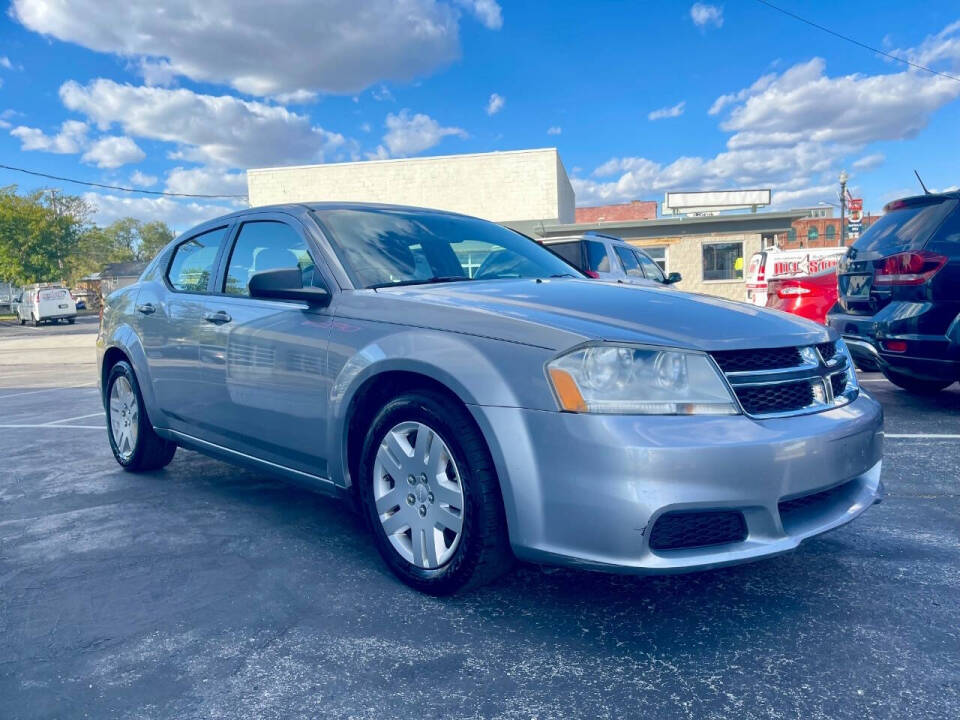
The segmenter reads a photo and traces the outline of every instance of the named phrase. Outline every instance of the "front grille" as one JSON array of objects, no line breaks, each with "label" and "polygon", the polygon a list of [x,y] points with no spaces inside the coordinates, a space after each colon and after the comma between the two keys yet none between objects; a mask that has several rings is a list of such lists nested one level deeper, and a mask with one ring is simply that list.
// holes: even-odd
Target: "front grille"
[{"label": "front grille", "polygon": [[816,347],[824,361],[824,362],[828,362],[836,355],[836,343],[832,342],[818,344]]},{"label": "front grille", "polygon": [[795,347],[719,351],[711,353],[714,359],[724,373],[737,372],[746,372],[796,367],[803,363],[799,349]]},{"label": "front grille", "polygon": [[759,414],[787,412],[804,408],[813,403],[814,398],[812,383],[808,380],[790,382],[767,385],[735,387],[735,391],[740,402],[746,412],[750,414]]},{"label": "front grille", "polygon": [[714,511],[692,512],[681,511],[664,514],[656,521],[650,534],[649,544],[652,550],[665,550],[702,547],[740,542],[746,539],[747,531],[742,513],[735,511]]}]

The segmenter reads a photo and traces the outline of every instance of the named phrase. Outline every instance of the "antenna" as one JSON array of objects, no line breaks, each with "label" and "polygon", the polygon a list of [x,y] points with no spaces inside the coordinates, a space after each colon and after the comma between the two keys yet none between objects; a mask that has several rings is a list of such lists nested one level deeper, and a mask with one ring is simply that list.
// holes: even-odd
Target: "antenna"
[{"label": "antenna", "polygon": [[924,191],[924,193],[928,195],[931,194],[923,182],[916,169],[914,169],[914,172],[921,186]]}]

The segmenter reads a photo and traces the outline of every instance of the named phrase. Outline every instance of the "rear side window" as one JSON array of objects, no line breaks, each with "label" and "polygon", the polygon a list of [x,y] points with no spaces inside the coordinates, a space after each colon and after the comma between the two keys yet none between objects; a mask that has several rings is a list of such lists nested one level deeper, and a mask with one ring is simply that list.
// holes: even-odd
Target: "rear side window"
[{"label": "rear side window", "polygon": [[641,268],[637,257],[632,250],[619,246],[615,246],[615,250],[622,264],[627,275],[633,277],[643,278],[644,274]]},{"label": "rear side window", "polygon": [[304,288],[313,285],[316,267],[303,240],[295,230],[284,223],[273,221],[258,221],[243,223],[231,254],[223,291],[227,294],[249,296],[249,279],[256,273],[268,270],[297,268],[301,271]]},{"label": "rear side window", "polygon": [[215,265],[220,245],[228,228],[222,227],[193,237],[182,243],[176,248],[166,276],[171,286],[177,291],[200,293],[207,291],[210,278],[215,273]]},{"label": "rear side window", "polygon": [[553,243],[546,246],[552,251],[577,268],[582,270],[583,266],[580,241],[573,242]]},{"label": "rear side window", "polygon": [[957,200],[948,200],[929,204],[922,204],[914,206],[903,206],[889,211],[869,227],[865,232],[852,246],[860,253],[877,253],[884,255],[921,249],[946,218],[957,206]]},{"label": "rear side window", "polygon": [[586,240],[584,244],[586,252],[586,259],[587,269],[594,272],[610,272],[610,260],[605,245],[601,242]]}]

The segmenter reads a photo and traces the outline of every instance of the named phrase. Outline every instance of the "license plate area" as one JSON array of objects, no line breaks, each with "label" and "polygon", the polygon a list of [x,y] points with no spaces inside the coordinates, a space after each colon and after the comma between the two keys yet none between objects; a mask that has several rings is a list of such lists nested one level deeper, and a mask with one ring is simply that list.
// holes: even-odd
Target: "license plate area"
[{"label": "license plate area", "polygon": [[69,305],[65,304],[60,304],[58,305],[59,309],[67,309]]},{"label": "license plate area", "polygon": [[869,298],[872,284],[872,275],[850,275],[846,276],[846,288],[844,293],[848,298],[859,299]]}]

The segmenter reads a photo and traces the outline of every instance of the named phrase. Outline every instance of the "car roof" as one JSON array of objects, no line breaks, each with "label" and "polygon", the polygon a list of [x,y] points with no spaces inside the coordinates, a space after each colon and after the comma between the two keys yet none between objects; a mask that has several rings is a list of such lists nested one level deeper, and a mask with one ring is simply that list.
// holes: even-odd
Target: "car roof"
[{"label": "car roof", "polygon": [[413,214],[429,214],[446,215],[474,219],[478,219],[473,216],[440,209],[392,204],[360,202],[298,202],[266,205],[243,208],[207,221],[202,224],[207,225],[211,223],[220,223],[228,219],[234,219],[255,213],[284,212],[298,215],[308,211],[353,210],[360,210],[402,212]]}]

